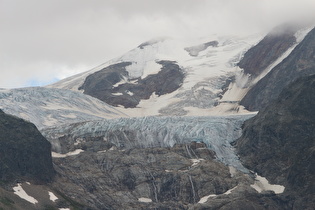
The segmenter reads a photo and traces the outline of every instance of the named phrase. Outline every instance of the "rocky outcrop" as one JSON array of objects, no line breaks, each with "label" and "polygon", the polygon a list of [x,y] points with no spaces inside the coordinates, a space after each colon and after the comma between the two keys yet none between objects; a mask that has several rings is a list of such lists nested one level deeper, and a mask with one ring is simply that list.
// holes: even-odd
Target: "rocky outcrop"
[{"label": "rocky outcrop", "polygon": [[207,148],[203,143],[192,142],[191,144],[178,144],[171,148],[156,148],[121,150],[117,149],[113,144],[108,143],[107,148],[98,152],[86,151],[74,156],[63,158],[53,158],[58,174],[53,186],[55,189],[59,189],[61,193],[68,196],[93,209],[232,209],[244,209],[248,207],[255,209],[263,209],[268,206],[272,209],[280,209],[275,195],[271,193],[259,194],[249,185],[253,182],[251,177],[236,170],[234,171],[214,159],[215,153]]},{"label": "rocky outcrop", "polygon": [[315,162],[315,108],[315,75],[300,78],[283,90],[277,100],[259,112],[257,116],[245,122],[242,136],[237,142],[237,149],[243,163],[249,168],[268,178],[274,183],[282,184],[286,187],[284,198],[291,209],[312,209],[315,204],[315,172],[314,168]]},{"label": "rocky outcrop", "polygon": [[247,109],[251,111],[255,111],[260,110],[268,105],[271,101],[275,100],[283,89],[285,87],[298,78],[304,76],[315,74],[315,28],[310,31],[299,45],[295,47],[291,54],[278,65],[274,68],[252,88],[249,91],[241,101],[241,105],[244,105]]},{"label": "rocky outcrop", "polygon": [[293,46],[296,41],[296,39],[294,35],[296,31],[293,27],[283,26],[275,29],[262,39],[258,44],[247,51],[242,59],[238,64],[239,67],[243,69],[245,74],[250,74],[252,78],[254,78],[261,74],[266,68],[274,62],[285,52],[291,47]]},{"label": "rocky outcrop", "polygon": [[283,200],[279,196],[270,191],[259,193],[250,185],[254,183],[253,177],[239,170],[235,167],[225,165],[221,162],[229,162],[237,166],[238,158],[234,154],[229,142],[236,138],[240,124],[239,120],[227,118],[212,118],[183,117],[175,118],[151,117],[149,118],[125,119],[75,124],[67,128],[61,128],[49,129],[43,133],[53,142],[59,140],[62,154],[54,153],[53,160],[57,175],[52,187],[64,195],[92,209],[236,209],[281,209]]},{"label": "rocky outcrop", "polygon": [[0,111],[0,177],[1,181],[12,181],[17,178],[25,178],[33,180],[36,182],[47,182],[51,181],[55,173],[53,168],[51,154],[51,145],[40,133],[34,125],[21,119],[8,115]]},{"label": "rocky outcrop", "polygon": [[158,64],[162,65],[161,69],[158,73],[149,75],[144,78],[130,78],[126,67],[132,64],[131,62],[124,62],[112,65],[90,75],[86,79],[83,85],[79,89],[84,90],[84,93],[99,99],[111,105],[116,106],[121,105],[127,108],[133,108],[137,106],[142,99],[149,99],[152,94],[154,93],[159,96],[175,91],[182,85],[184,77],[184,73],[180,67],[175,62],[169,61],[159,61]]}]

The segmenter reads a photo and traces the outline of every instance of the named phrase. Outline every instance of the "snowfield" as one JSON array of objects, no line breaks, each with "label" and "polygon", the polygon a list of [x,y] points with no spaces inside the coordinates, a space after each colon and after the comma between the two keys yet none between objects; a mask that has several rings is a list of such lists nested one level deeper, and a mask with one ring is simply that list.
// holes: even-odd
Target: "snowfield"
[{"label": "snowfield", "polygon": [[[237,74],[241,74],[241,69],[237,68],[235,65],[246,51],[260,40],[263,36],[258,34],[245,37],[212,35],[206,38],[193,40],[185,40],[166,38],[158,39],[147,42],[119,57],[91,70],[58,82],[49,86],[55,88],[70,89],[76,91],[81,87],[87,76],[110,65],[123,62],[129,62],[133,63],[125,68],[129,74],[129,79],[144,78],[152,74],[157,74],[161,69],[161,65],[156,62],[163,60],[175,61],[185,72],[185,78],[181,88],[169,94],[164,95],[157,97],[154,92],[148,100],[142,100],[136,108],[129,108],[117,107],[118,110],[130,116],[135,117],[161,115],[186,115],[190,116],[201,115],[214,115],[218,114],[218,110],[212,110],[214,106],[220,99],[219,94],[223,92],[222,88],[230,78]],[[187,51],[187,47],[196,50],[198,49],[198,53],[193,56]],[[131,82],[126,79],[114,85],[114,87],[129,82]],[[207,45],[203,43],[217,42],[217,45]],[[228,110],[223,110],[220,114]],[[226,109],[230,110],[231,106]],[[173,111],[177,108],[177,112]]]},{"label": "snowfield", "polygon": [[253,81],[248,80],[250,75],[244,75],[242,69],[237,66],[246,51],[262,40],[265,34],[254,34],[243,36],[235,36],[209,35],[208,37],[188,40],[181,39],[165,38],[154,39],[144,43],[120,57],[111,60],[91,70],[60,81],[49,86],[55,88],[70,89],[76,91],[82,86],[87,76],[105,68],[111,65],[123,62],[132,62],[126,69],[130,77],[121,81],[112,87],[116,87],[125,83],[129,83],[138,78],[145,79],[148,75],[157,74],[161,69],[161,65],[156,62],[163,60],[175,61],[181,68],[184,72],[185,76],[182,86],[174,92],[159,96],[153,93],[149,99],[145,99],[140,101],[136,108],[125,108],[119,105],[116,109],[131,117],[156,116],[204,116],[240,114],[249,114],[244,108],[238,105],[238,103],[248,91],[250,87],[261,79],[274,67],[289,55],[292,51],[312,28],[305,28],[296,32],[296,36],[297,42],[273,63],[269,66]]}]

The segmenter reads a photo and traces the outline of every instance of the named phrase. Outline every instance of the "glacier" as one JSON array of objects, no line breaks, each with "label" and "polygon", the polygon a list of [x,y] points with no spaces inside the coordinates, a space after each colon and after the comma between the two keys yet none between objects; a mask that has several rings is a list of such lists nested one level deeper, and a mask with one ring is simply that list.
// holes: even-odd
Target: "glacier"
[{"label": "glacier", "polygon": [[94,121],[74,124],[45,129],[40,132],[51,142],[54,151],[58,152],[65,151],[65,153],[70,152],[61,147],[73,148],[73,151],[88,141],[98,141],[100,140],[112,143],[120,150],[136,148],[161,147],[171,147],[177,144],[186,144],[195,141],[204,143],[212,150],[216,153],[217,160],[243,171],[247,173],[247,169],[243,167],[235,153],[231,143],[236,140],[241,136],[241,126],[244,121],[254,116],[253,114],[248,115],[218,116],[192,117],[187,116],[183,117],[159,117],[123,118],[108,120]]},{"label": "glacier", "polygon": [[34,123],[39,130],[47,127],[92,120],[111,119],[121,117],[126,117],[128,116],[118,111],[113,107],[97,99],[79,92],[75,92],[70,90],[39,87],[32,87],[28,88],[10,89],[11,90],[4,89],[0,89],[0,107],[5,113],[13,115]]}]

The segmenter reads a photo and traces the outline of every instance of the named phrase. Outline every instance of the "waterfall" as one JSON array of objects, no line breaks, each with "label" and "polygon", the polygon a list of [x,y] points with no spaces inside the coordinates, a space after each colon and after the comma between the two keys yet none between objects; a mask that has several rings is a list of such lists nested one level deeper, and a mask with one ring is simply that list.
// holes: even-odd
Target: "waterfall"
[{"label": "waterfall", "polygon": [[196,203],[196,194],[194,186],[191,175],[187,175],[189,176],[189,178],[191,185],[193,196],[193,203]]}]

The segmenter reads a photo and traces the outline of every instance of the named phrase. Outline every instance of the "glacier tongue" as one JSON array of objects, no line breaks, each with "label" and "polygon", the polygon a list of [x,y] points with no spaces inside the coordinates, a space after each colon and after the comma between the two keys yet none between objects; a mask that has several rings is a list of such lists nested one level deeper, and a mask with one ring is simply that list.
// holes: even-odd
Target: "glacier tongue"
[{"label": "glacier tongue", "polygon": [[113,107],[99,100],[87,95],[69,90],[39,87],[32,87],[28,88],[24,88],[7,90],[3,89],[0,90],[0,108],[6,113],[11,114],[24,119],[33,123],[40,129],[46,128],[52,126],[57,126],[63,124],[67,124],[85,121],[94,120],[108,119],[122,117],[126,117],[126,115],[118,111]]},{"label": "glacier tongue", "polygon": [[208,147],[216,152],[217,159],[225,164],[230,165],[243,171],[248,171],[241,164],[234,152],[234,148],[229,144],[241,136],[241,126],[243,122],[254,115],[235,115],[229,116],[185,117],[154,117],[132,118],[124,118],[89,122],[73,124],[68,126],[63,126],[42,130],[43,135],[52,143],[54,151],[60,152],[60,145],[68,144],[67,149],[74,145],[78,145],[78,143],[95,139],[101,139],[113,143],[120,149],[157,147],[171,147],[178,143],[188,143],[194,141],[204,142]]}]

